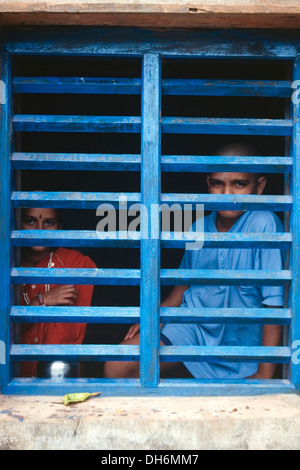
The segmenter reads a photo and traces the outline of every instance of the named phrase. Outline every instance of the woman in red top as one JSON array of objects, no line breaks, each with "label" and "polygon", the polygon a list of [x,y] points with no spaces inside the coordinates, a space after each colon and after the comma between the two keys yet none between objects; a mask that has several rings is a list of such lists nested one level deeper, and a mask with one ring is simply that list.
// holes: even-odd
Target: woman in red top
[{"label": "woman in red top", "polygon": [[[79,286],[69,285],[41,284],[22,285],[21,302],[24,305],[37,306],[41,305],[50,306],[91,306],[94,285],[83,285]],[[84,340],[87,325],[82,323],[36,323],[22,325],[21,344],[81,344]],[[95,263],[88,257],[75,250],[71,249],[34,246],[22,249],[22,267],[53,268],[96,268]],[[56,230],[61,228],[57,210],[50,208],[29,208],[22,211],[22,229],[47,230]],[[26,377],[36,376],[37,362],[22,362],[21,371],[21,376]]]}]

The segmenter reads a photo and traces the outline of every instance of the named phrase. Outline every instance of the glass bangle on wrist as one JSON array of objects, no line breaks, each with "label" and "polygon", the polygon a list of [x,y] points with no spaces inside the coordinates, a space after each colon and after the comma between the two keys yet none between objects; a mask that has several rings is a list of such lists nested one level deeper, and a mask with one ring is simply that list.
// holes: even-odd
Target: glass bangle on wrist
[{"label": "glass bangle on wrist", "polygon": [[37,296],[38,301],[40,306],[45,306],[44,298],[43,298],[42,294],[39,293]]}]

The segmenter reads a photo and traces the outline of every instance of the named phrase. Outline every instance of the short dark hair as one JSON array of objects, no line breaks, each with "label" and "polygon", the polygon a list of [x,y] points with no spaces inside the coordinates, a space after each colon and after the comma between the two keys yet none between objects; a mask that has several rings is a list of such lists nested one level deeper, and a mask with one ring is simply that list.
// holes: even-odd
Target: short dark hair
[{"label": "short dark hair", "polygon": [[[257,148],[247,142],[232,141],[219,147],[216,152],[215,154],[221,156],[255,156],[259,155],[259,152]],[[252,173],[255,175],[256,183],[262,176],[266,176],[264,174],[260,173]]]},{"label": "short dark hair", "polygon": [[237,156],[253,156],[258,155],[258,152],[256,148],[250,144],[236,141],[233,141],[233,142],[225,144],[217,149],[216,155],[224,156],[228,155]]}]

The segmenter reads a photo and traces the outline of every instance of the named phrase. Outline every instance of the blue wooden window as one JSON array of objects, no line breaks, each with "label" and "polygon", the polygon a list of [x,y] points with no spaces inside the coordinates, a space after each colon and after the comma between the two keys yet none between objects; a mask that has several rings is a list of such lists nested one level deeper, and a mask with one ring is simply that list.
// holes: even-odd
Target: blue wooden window
[{"label": "blue wooden window", "polygon": [[[2,393],[59,394],[75,391],[100,391],[108,395],[167,394],[190,395],[271,393],[293,391],[300,387],[300,368],[297,350],[300,338],[299,285],[299,138],[299,109],[297,89],[300,72],[298,52],[299,35],[277,32],[164,32],[120,30],[68,30],[62,31],[24,31],[2,33],[1,44],[1,141],[1,196],[0,203],[1,225],[1,255],[0,380]],[[15,225],[15,209],[23,207],[49,207],[84,210],[95,210],[101,202],[117,204],[119,192],[22,191],[18,183],[17,170],[62,171],[77,170],[81,172],[128,171],[141,172],[140,191],[125,193],[128,204],[142,202],[147,209],[162,202],[184,204],[204,204],[206,210],[218,208],[239,208],[276,211],[284,216],[285,232],[276,234],[256,234],[242,237],[235,233],[205,234],[205,246],[282,247],[289,251],[289,263],[282,272],[242,271],[186,271],[161,267],[161,250],[183,248],[182,240],[170,240],[160,229],[158,216],[151,221],[152,239],[143,238],[144,224],[133,240],[121,235],[100,238],[94,230],[73,230],[49,232],[20,231]],[[225,309],[195,310],[175,308],[160,308],[161,286],[202,283],[232,284],[285,285],[288,293],[286,305],[279,309]],[[285,326],[285,341],[281,347],[159,347],[159,322],[250,322],[281,324]],[[29,321],[52,321],[100,323],[141,323],[141,346],[97,345],[21,345],[11,339],[12,325]],[[15,286],[30,282],[90,284],[114,286],[127,285],[140,287],[140,305],[111,307],[20,307],[14,295]],[[16,247],[38,244],[52,246],[79,247],[123,247],[140,249],[140,269],[123,269],[71,270],[24,268],[18,266],[15,259]],[[161,191],[161,178],[166,173],[221,171],[234,171],[242,168],[246,171],[283,175],[284,193],[259,196],[215,196],[206,194]],[[104,94],[140,95],[141,115],[110,115],[20,114],[13,104],[17,93]],[[96,154],[49,152],[18,152],[16,142],[18,133],[47,132],[137,134],[140,138],[140,154]],[[213,136],[219,135],[280,137],[285,140],[287,151],[283,156],[269,155],[227,159],[216,155],[165,155],[162,150],[164,137],[184,135]],[[285,99],[287,103],[285,115],[277,118],[204,117],[201,112],[190,117],[178,115],[164,115],[162,101],[166,96],[216,96]],[[24,360],[54,360],[60,358],[85,361],[140,360],[141,379],[111,380],[94,378],[53,381],[46,379],[23,379],[15,376],[15,365]],[[17,58],[50,58],[54,56],[82,60],[93,57],[136,59],[141,63],[141,76],[136,78],[106,77],[57,77],[54,70],[45,77],[34,76],[24,77],[14,75],[12,65]],[[281,379],[224,381],[160,378],[160,360],[227,360],[283,363],[284,371]],[[182,67],[182,61],[205,60],[239,60],[249,64],[249,71],[253,62],[283,62],[292,72],[284,79],[231,79],[163,78],[164,62],[173,61],[173,67]]]}]

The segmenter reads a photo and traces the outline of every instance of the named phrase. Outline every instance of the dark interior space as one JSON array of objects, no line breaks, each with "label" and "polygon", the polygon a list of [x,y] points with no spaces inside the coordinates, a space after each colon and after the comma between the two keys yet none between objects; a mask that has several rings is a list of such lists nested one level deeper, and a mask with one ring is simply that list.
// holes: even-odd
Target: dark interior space
[{"label": "dark interior space", "polygon": [[[18,114],[141,116],[141,95],[35,94],[15,94],[14,110]],[[251,97],[189,96],[162,96],[162,116],[284,119],[287,114],[287,101],[283,99]],[[22,152],[43,152],[121,154],[140,154],[141,144],[139,134],[116,133],[112,134],[99,133],[23,132],[16,135],[15,150]],[[93,171],[35,171],[21,170],[17,178],[20,190],[109,192],[141,192],[140,172]],[[140,59],[112,58],[27,57],[15,57],[13,68],[13,76],[36,77],[48,76],[141,78],[141,63]],[[163,78],[287,80],[290,72],[290,63],[275,61],[186,60],[163,60],[162,69]],[[162,134],[162,155],[214,155],[221,145],[233,140],[235,136],[174,134]],[[139,269],[140,265],[140,254],[138,249],[104,248],[86,248],[80,250],[91,257],[98,267]],[[162,173],[161,184],[161,193],[207,193],[205,175],[201,173],[179,173]],[[96,286],[94,290],[93,305],[112,306],[138,306],[140,293],[137,287]],[[88,327],[85,342],[91,344],[113,344],[121,342],[130,325],[114,325],[93,324]],[[284,137],[259,136],[240,136],[237,140],[251,143],[257,150],[257,156],[281,156],[286,154],[286,141]],[[98,220],[95,210],[63,210],[63,229],[82,229],[95,230]],[[178,267],[184,251],[175,249],[164,249],[161,254],[161,268]],[[266,194],[284,194],[283,175],[267,175]],[[101,376],[101,366],[93,364],[86,364],[86,376]],[[164,286],[161,293],[163,299],[168,293],[170,288]]]}]

